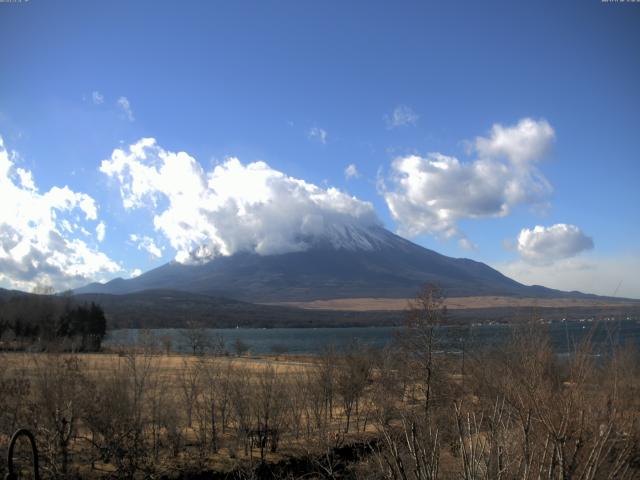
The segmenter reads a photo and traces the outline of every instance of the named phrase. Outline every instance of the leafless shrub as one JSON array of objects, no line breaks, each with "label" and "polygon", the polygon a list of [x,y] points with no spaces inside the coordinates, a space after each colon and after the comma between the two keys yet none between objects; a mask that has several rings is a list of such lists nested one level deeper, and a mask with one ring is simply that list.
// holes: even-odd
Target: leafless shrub
[{"label": "leafless shrub", "polygon": [[182,330],[182,335],[185,339],[194,356],[195,355],[202,355],[212,347],[212,340],[208,330],[198,323],[192,322],[187,322],[186,328]]},{"label": "leafless shrub", "polygon": [[342,402],[343,411],[345,418],[345,423],[344,432],[348,434],[350,427],[352,414],[358,415],[360,406],[365,390],[369,383],[371,378],[371,360],[365,348],[360,345],[355,344],[350,346],[344,354],[340,358],[339,366],[336,371],[336,391]]},{"label": "leafless shrub", "polygon": [[187,359],[183,359],[182,363],[182,367],[178,376],[178,382],[180,395],[183,403],[184,410],[187,416],[187,426],[191,429],[193,421],[193,411],[197,398],[200,393],[201,387],[200,378],[201,380],[202,368],[201,363],[197,362],[191,362]]},{"label": "leafless shrub", "polygon": [[[591,337],[587,336],[566,358],[559,357],[552,352],[547,334],[538,326],[529,325],[516,331],[512,341],[505,349],[480,355],[475,361],[470,377],[471,397],[476,398],[475,415],[486,415],[488,402],[492,401],[504,402],[503,417],[511,427],[503,433],[510,435],[509,444],[503,442],[500,470],[510,477],[557,479],[576,478],[585,479],[608,478],[630,478],[639,471],[633,472],[631,462],[634,452],[638,452],[638,409],[623,392],[627,385],[637,386],[637,371],[623,370],[627,353],[614,351],[606,361],[594,355]],[[483,432],[491,429],[484,425]]]},{"label": "leafless shrub", "polygon": [[249,345],[241,339],[237,338],[233,343],[233,348],[236,353],[236,355],[240,357],[245,355],[249,352],[250,348],[250,345]]},{"label": "leafless shrub", "polygon": [[32,424],[35,428],[41,452],[46,460],[42,466],[52,477],[65,477],[69,472],[69,467],[71,460],[71,444],[77,433],[78,419],[80,411],[80,404],[79,400],[81,384],[81,364],[78,357],[59,354],[50,354],[43,356],[32,356],[35,365],[34,374],[33,394],[31,406]]},{"label": "leafless shrub", "polygon": [[87,376],[83,388],[83,422],[88,432],[84,438],[91,444],[95,453],[94,460],[100,460],[104,463],[111,463],[115,468],[115,476],[131,478],[138,471],[146,471],[154,469],[147,431],[149,421],[146,409],[147,393],[154,372],[153,357],[131,355],[123,358],[105,374],[103,373],[99,378]]},{"label": "leafless shrub", "polygon": [[[7,360],[4,355],[0,354],[0,449],[5,452],[10,438],[18,427],[28,424],[30,416],[27,407],[33,386],[31,380],[26,373],[26,368],[19,366],[10,367]],[[0,465],[0,476],[4,476],[6,467],[3,461]]]},{"label": "leafless shrub", "polygon": [[230,405],[232,409],[235,429],[235,445],[236,449],[242,444],[245,456],[248,456],[250,447],[249,434],[251,430],[251,373],[245,368],[239,367],[233,370],[230,381]]},{"label": "leafless shrub", "polygon": [[285,415],[288,405],[283,379],[273,366],[269,365],[259,372],[254,386],[251,404],[251,434],[260,451],[260,460],[264,462],[267,446],[272,453],[277,451],[281,435],[285,427]]},{"label": "leafless shrub", "polygon": [[230,374],[233,368],[232,362],[222,362],[218,360],[204,357],[199,360],[198,367],[200,371],[199,377],[201,394],[196,399],[196,411],[199,428],[198,437],[203,448],[209,448],[211,452],[215,453],[219,450],[228,421],[230,397]]}]

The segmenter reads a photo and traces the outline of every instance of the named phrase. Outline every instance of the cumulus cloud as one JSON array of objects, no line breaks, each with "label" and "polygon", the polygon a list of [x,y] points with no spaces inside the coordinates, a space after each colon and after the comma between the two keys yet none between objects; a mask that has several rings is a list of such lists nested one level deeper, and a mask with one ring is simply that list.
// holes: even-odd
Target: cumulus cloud
[{"label": "cumulus cloud", "polygon": [[505,127],[499,124],[492,125],[490,137],[477,137],[475,141],[475,147],[480,156],[485,158],[506,157],[512,164],[526,166],[527,163],[537,161],[545,155],[555,138],[555,132],[549,123],[545,120],[534,120],[530,118],[523,118],[516,125]]},{"label": "cumulus cloud", "polygon": [[99,105],[103,103],[104,103],[104,97],[101,93],[97,91],[93,91],[92,94],[92,100],[95,105]]},{"label": "cumulus cloud", "polygon": [[557,260],[572,257],[586,250],[592,249],[594,245],[592,238],[584,234],[577,226],[568,224],[556,224],[549,227],[536,226],[532,229],[522,229],[518,237],[516,247],[519,254],[527,261],[531,263],[547,264]]},{"label": "cumulus cloud", "polygon": [[101,221],[96,227],[96,237],[98,241],[99,242],[105,241],[104,240],[106,233],[106,227],[105,223]]},{"label": "cumulus cloud", "polygon": [[430,153],[426,156],[411,155],[397,158],[393,161],[389,187],[381,181],[380,189],[393,217],[399,224],[399,232],[404,235],[413,236],[425,233],[431,233],[446,237],[465,236],[458,230],[457,223],[460,219],[507,216],[516,205],[525,204],[536,206],[545,205],[552,190],[550,183],[538,170],[537,165],[555,137],[553,130],[545,120],[524,119],[509,128],[494,124],[489,137],[478,137],[473,147],[478,156],[472,162],[462,162],[456,158],[438,153]]},{"label": "cumulus cloud", "polygon": [[312,127],[307,133],[309,140],[317,141],[323,144],[327,144],[327,138],[328,134],[326,130],[318,127]]},{"label": "cumulus cloud", "polygon": [[134,121],[134,117],[132,109],[129,101],[126,97],[122,96],[118,98],[117,103],[118,107],[121,108],[127,119],[132,122]]},{"label": "cumulus cloud", "polygon": [[142,236],[135,234],[131,234],[129,239],[133,242],[137,243],[138,250],[143,250],[147,252],[152,256],[156,258],[162,257],[162,249],[156,245],[154,241],[151,237],[147,236]]},{"label": "cumulus cloud", "polygon": [[385,120],[388,128],[391,129],[404,126],[411,125],[415,125],[420,117],[408,106],[404,105],[397,105],[390,115],[385,115]]},{"label": "cumulus cloud", "polygon": [[4,146],[4,142],[0,136],[0,242],[0,283],[13,288],[31,289],[36,285],[51,285],[58,289],[68,288],[120,270],[119,266],[105,254],[90,246],[77,236],[89,233],[84,226],[97,221],[97,209],[94,199],[85,194],[73,191],[66,186],[61,188],[56,186],[43,193],[39,193],[30,171],[14,167],[14,156]]},{"label": "cumulus cloud", "polygon": [[185,152],[169,152],[157,145],[155,139],[145,138],[130,146],[128,150],[115,149],[109,159],[103,161],[100,170],[119,183],[124,209],[149,208],[154,214],[153,222],[156,230],[164,235],[176,252],[176,261],[187,262],[207,260],[217,255],[229,255],[239,251],[249,251],[261,254],[274,254],[307,249],[318,235],[329,232],[336,238],[353,235],[353,226],[367,226],[379,224],[372,205],[333,188],[326,189],[286,175],[263,162],[244,164],[235,158],[230,158],[210,171],[205,171],[196,160]]},{"label": "cumulus cloud", "polygon": [[344,172],[345,178],[348,180],[354,178],[359,178],[360,174],[355,164],[350,164],[345,168]]},{"label": "cumulus cloud", "polygon": [[135,269],[131,271],[129,276],[130,278],[134,278],[142,274],[142,270],[138,268]]},{"label": "cumulus cloud", "polygon": [[36,187],[32,176],[32,172],[25,170],[21,168],[16,168],[16,172],[19,178],[21,186],[25,189],[35,191]]}]

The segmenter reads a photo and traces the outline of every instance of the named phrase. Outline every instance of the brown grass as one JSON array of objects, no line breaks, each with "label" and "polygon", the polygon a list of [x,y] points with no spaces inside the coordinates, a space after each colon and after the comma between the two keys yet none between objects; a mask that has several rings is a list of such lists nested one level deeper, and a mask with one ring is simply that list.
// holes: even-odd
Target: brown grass
[{"label": "brown grass", "polygon": [[[464,309],[511,307],[524,308],[522,307],[559,308],[584,307],[613,307],[627,305],[637,305],[637,302],[626,300],[611,300],[563,298],[551,298],[547,299],[519,297],[489,296],[473,296],[469,297],[452,297],[445,300],[446,307],[451,310]],[[315,310],[364,311],[398,311],[405,310],[410,299],[400,298],[348,298],[342,299],[317,300],[306,302],[282,302],[273,304]]]},{"label": "brown grass", "polygon": [[[256,373],[262,372],[270,366],[276,368],[279,374],[292,375],[301,373],[308,369],[317,367],[313,356],[294,356],[280,355],[276,356],[244,357],[216,357],[212,360],[225,366],[232,362],[235,368],[243,368]],[[164,377],[173,379],[175,383],[186,368],[200,361],[202,357],[190,355],[172,354],[159,354],[153,356],[155,368],[161,370]],[[115,353],[83,353],[68,355],[78,357],[83,361],[83,373],[88,374],[99,374],[110,370],[126,361],[125,356]],[[5,366],[5,372],[10,375],[14,371],[19,370],[29,376],[37,367],[34,358],[44,359],[48,356],[60,354],[17,352],[2,352],[0,357]]]}]

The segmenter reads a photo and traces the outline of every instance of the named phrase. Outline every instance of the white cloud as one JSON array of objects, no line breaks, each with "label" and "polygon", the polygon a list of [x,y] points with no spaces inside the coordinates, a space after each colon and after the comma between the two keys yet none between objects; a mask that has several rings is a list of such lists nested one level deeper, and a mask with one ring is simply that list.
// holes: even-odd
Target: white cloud
[{"label": "white cloud", "polygon": [[622,254],[617,256],[605,257],[588,254],[577,257],[560,260],[550,264],[532,264],[524,260],[494,264],[492,266],[504,274],[522,283],[529,285],[543,285],[547,287],[569,291],[577,290],[587,293],[610,296],[615,292],[616,296],[640,299],[640,277],[637,273],[640,269],[640,251],[633,254]]},{"label": "white cloud", "polygon": [[555,138],[555,132],[549,123],[545,120],[534,120],[530,118],[524,118],[519,121],[517,125],[506,127],[499,124],[492,125],[490,138],[476,137],[475,147],[480,156],[485,158],[506,157],[513,165],[521,165],[539,160],[547,153]]},{"label": "white cloud", "polygon": [[472,251],[474,250],[478,250],[478,246],[467,238],[465,237],[461,237],[463,238],[459,238],[458,242],[459,246],[465,250]]},{"label": "white cloud", "polygon": [[519,254],[527,261],[531,263],[547,264],[557,260],[572,257],[586,250],[592,249],[594,245],[592,238],[587,236],[576,225],[562,224],[556,224],[549,227],[536,226],[532,229],[522,229],[518,237],[516,247]]},{"label": "white cloud", "polygon": [[135,235],[137,234],[131,234],[129,239],[137,244],[137,249],[146,251],[151,255],[156,258],[162,257],[162,249],[156,245],[154,241],[151,237],[145,236]]},{"label": "white cloud", "polygon": [[134,278],[142,274],[142,270],[138,268],[136,268],[130,272],[130,278]]},{"label": "white cloud", "polygon": [[419,117],[409,106],[403,105],[397,105],[391,114],[385,116],[385,120],[388,128],[391,129],[403,126],[412,125],[416,125]]},{"label": "white cloud", "polygon": [[97,91],[93,91],[92,94],[92,100],[94,104],[99,105],[103,103],[104,103],[104,97],[101,93]]},{"label": "white cloud", "polygon": [[505,127],[494,125],[489,138],[478,137],[474,143],[479,158],[470,162],[461,162],[457,158],[433,152],[424,157],[412,155],[397,158],[392,162],[391,189],[381,182],[380,188],[393,217],[398,222],[400,234],[411,236],[426,233],[433,233],[444,237],[463,236],[456,225],[459,219],[506,216],[518,205],[525,204],[536,206],[546,205],[552,189],[551,185],[537,169],[536,164],[553,140],[553,131],[546,121],[542,120],[538,122],[524,118],[514,127]]},{"label": "white cloud", "polygon": [[22,187],[26,189],[35,191],[36,189],[34,181],[33,182],[32,172],[25,170],[21,168],[16,168],[16,172],[18,176]]},{"label": "white cloud", "polygon": [[348,180],[352,178],[359,178],[360,174],[355,164],[350,164],[345,168],[344,172],[345,178]]},{"label": "white cloud", "polygon": [[128,120],[132,122],[134,121],[134,117],[129,100],[126,97],[123,96],[119,97],[117,101],[117,105],[121,108],[125,115]]},{"label": "white cloud", "polygon": [[105,224],[102,220],[96,227],[96,237],[98,241],[98,242],[102,242],[104,240],[106,232],[106,226]]},{"label": "white cloud", "polygon": [[317,127],[312,127],[308,132],[308,138],[311,140],[317,141],[323,144],[327,144],[327,135],[328,137],[327,131],[321,128]]},{"label": "white cloud", "polygon": [[93,199],[84,193],[75,192],[67,187],[54,187],[44,193],[39,193],[30,171],[16,168],[0,136],[0,234],[0,283],[11,288],[31,289],[36,285],[51,285],[57,289],[68,288],[120,270],[119,266],[105,254],[90,246],[74,236],[85,231],[83,223],[97,221],[97,208]]},{"label": "white cloud", "polygon": [[182,262],[205,260],[217,255],[229,255],[239,251],[253,251],[263,255],[303,250],[309,247],[312,237],[331,231],[334,236],[350,235],[349,226],[379,224],[372,205],[333,188],[324,189],[273,169],[264,162],[256,162],[245,165],[235,158],[230,158],[207,173],[194,158],[184,152],[168,152],[156,144],[155,140],[146,138],[130,146],[128,150],[116,149],[108,160],[103,161],[100,170],[119,182],[123,204],[126,209],[145,207],[154,211],[154,228],[166,237],[177,252],[176,259]]}]

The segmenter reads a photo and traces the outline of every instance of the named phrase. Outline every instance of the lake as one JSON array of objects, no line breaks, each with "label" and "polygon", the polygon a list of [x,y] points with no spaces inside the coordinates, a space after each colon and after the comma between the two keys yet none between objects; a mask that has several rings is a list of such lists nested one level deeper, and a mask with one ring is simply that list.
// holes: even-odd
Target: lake
[{"label": "lake", "polygon": [[[351,327],[347,328],[279,328],[267,329],[247,328],[225,329],[205,329],[206,334],[211,338],[221,334],[227,351],[233,352],[233,343],[240,340],[250,347],[251,354],[267,354],[279,350],[294,354],[316,354],[331,346],[339,352],[354,341],[366,345],[381,348],[389,344],[403,327]],[[604,347],[609,346],[613,343],[633,343],[640,347],[640,320],[619,320],[606,322],[573,321],[559,322],[542,325],[549,333],[553,349],[558,353],[566,353],[573,350],[573,346],[593,330],[593,339],[595,344]],[[447,326],[439,327],[439,349],[451,352],[460,351],[464,345],[468,346],[498,345],[507,341],[511,337],[512,327],[508,325],[498,324],[496,325],[478,325],[461,327]],[[164,340],[169,339],[171,350],[175,352],[190,352],[190,344],[184,329],[161,329],[149,330],[123,329],[110,331],[102,345],[109,347],[135,347],[151,342],[160,346]]]}]

